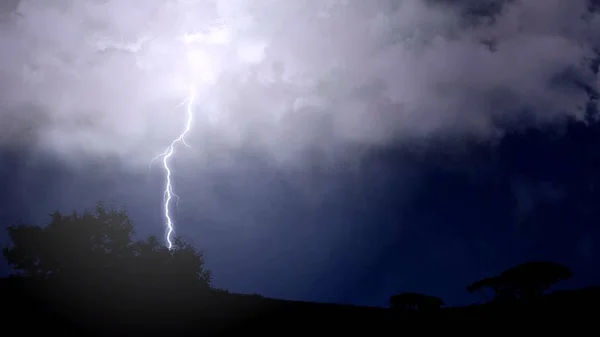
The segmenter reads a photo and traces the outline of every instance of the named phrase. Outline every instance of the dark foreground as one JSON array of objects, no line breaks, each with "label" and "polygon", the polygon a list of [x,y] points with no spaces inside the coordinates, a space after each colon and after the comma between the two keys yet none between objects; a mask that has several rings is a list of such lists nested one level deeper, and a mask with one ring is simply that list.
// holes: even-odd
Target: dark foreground
[{"label": "dark foreground", "polygon": [[26,335],[40,333],[73,336],[203,336],[236,333],[275,333],[284,335],[302,333],[320,334],[357,333],[373,336],[407,333],[422,333],[426,331],[451,332],[472,330],[479,333],[500,330],[522,329],[524,325],[534,328],[531,332],[568,328],[568,332],[598,332],[600,326],[598,322],[600,287],[574,291],[553,293],[538,303],[527,305],[483,305],[445,308],[435,312],[423,313],[404,313],[385,308],[363,307],[277,300],[248,295],[239,295],[213,291],[180,291],[143,293],[134,290],[98,289],[77,290],[74,286],[58,288],[39,284],[33,285],[20,282],[11,282],[5,279],[1,281],[4,329]]}]

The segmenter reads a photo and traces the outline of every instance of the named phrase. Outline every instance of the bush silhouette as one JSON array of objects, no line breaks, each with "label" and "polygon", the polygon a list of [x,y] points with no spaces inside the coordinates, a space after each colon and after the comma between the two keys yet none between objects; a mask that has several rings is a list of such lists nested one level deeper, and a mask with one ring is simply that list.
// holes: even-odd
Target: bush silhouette
[{"label": "bush silhouette", "polygon": [[407,292],[391,296],[390,299],[390,308],[405,311],[426,311],[439,310],[445,303],[441,298],[424,294]]}]

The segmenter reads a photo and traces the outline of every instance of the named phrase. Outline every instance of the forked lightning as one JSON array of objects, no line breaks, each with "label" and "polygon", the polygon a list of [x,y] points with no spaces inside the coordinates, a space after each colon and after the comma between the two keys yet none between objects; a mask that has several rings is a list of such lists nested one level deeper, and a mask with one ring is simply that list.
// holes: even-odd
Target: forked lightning
[{"label": "forked lightning", "polygon": [[173,198],[179,199],[178,195],[174,193],[170,165],[169,167],[170,160],[174,154],[176,146],[180,143],[188,147],[189,147],[185,140],[186,136],[191,129],[194,118],[194,105],[196,97],[196,89],[192,87],[188,96],[178,107],[185,106],[186,110],[186,122],[183,130],[178,137],[174,139],[164,152],[155,157],[152,161],[153,162],[158,159],[162,159],[163,168],[165,173],[164,197],[163,201],[164,215],[166,223],[166,228],[165,237],[168,249],[173,249],[174,220],[171,214],[171,209]]}]

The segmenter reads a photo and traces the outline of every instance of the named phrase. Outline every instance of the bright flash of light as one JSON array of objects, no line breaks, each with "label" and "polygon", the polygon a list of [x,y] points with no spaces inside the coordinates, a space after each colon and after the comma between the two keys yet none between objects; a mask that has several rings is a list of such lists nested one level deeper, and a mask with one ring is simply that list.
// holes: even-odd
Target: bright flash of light
[{"label": "bright flash of light", "polygon": [[194,50],[190,50],[187,55],[187,59],[190,69],[191,73],[196,77],[195,80],[198,80],[203,83],[208,84],[214,83],[216,79],[218,74],[217,72],[218,66],[215,62],[207,53],[200,49],[196,49]]},{"label": "bright flash of light", "polygon": [[174,221],[171,215],[171,208],[173,199],[179,200],[178,195],[174,193],[170,167],[169,162],[174,154],[176,146],[180,143],[188,147],[189,147],[185,140],[186,136],[191,129],[194,118],[194,105],[196,97],[196,89],[192,87],[188,96],[178,107],[185,105],[186,109],[186,123],[184,128],[177,138],[174,139],[164,152],[155,157],[152,161],[153,162],[157,159],[161,158],[165,175],[165,180],[163,200],[163,207],[166,226],[165,238],[169,249],[173,247],[172,237],[174,230]]}]

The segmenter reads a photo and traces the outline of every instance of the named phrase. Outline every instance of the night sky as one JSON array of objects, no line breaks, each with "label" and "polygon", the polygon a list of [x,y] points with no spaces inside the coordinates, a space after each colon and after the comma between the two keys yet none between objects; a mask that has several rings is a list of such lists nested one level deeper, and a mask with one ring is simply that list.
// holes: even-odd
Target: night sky
[{"label": "night sky", "polygon": [[[437,295],[453,306],[479,301],[464,290],[468,283],[529,260],[551,260],[572,268],[575,277],[560,287],[571,288],[600,284],[600,131],[599,112],[600,3],[589,0],[519,0],[327,1],[317,2],[297,1],[147,1],[149,7],[137,8],[139,1],[59,1],[54,5],[27,0],[2,3],[0,21],[0,218],[3,228],[18,221],[43,225],[53,210],[68,212],[93,207],[99,200],[129,209],[139,237],[164,234],[163,202],[164,174],[159,163],[149,164],[181,131],[186,116],[175,108],[193,84],[196,91],[195,118],[186,146],[179,144],[171,164],[179,205],[173,208],[177,232],[204,251],[217,287],[285,299],[385,306],[390,295],[406,291]],[[186,45],[176,41],[183,33],[206,31],[203,41]],[[2,259],[0,276],[10,271]],[[1,231],[0,243],[7,243],[6,231]],[[209,33],[217,21],[220,34]]]}]

